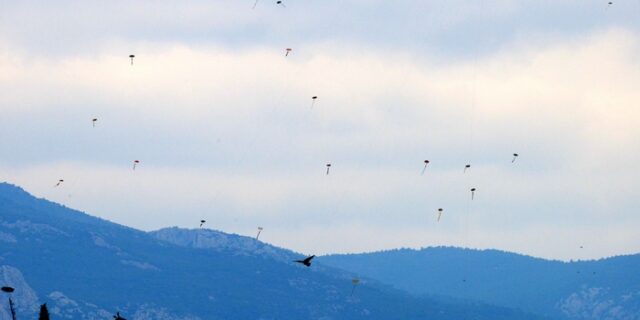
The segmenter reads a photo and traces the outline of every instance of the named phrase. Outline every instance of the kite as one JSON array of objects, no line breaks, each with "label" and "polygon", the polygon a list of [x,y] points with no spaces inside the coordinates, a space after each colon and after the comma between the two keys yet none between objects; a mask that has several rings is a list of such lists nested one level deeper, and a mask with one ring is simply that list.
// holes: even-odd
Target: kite
[{"label": "kite", "polygon": [[263,229],[264,228],[259,226],[258,228],[258,232],[256,238],[256,240],[258,240],[261,232]]},{"label": "kite", "polygon": [[424,174],[426,170],[427,166],[430,162],[429,160],[424,160],[424,166],[421,174]]},{"label": "kite", "polygon": [[352,283],[353,287],[351,292],[351,296],[353,296],[353,294],[357,285],[360,283],[360,280],[356,278],[354,278],[353,280],[352,278]]}]

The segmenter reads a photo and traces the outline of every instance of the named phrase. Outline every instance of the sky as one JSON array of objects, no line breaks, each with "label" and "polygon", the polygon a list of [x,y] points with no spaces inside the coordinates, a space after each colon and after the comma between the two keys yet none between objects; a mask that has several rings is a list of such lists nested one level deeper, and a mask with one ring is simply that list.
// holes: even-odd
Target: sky
[{"label": "sky", "polygon": [[[261,240],[308,254],[345,253],[434,246],[493,248],[553,259],[590,259],[640,252],[639,174],[640,150],[640,1],[577,0],[471,1],[283,0],[284,6],[265,0],[220,1],[82,1],[0,1],[0,180],[19,185],[31,193],[108,220],[147,231],[172,226],[195,228],[205,219],[206,227],[253,237],[262,225]],[[442,220],[437,221],[437,208],[443,208]],[[431,161],[422,175],[425,158]],[[327,176],[325,164],[333,164]],[[128,55],[136,54],[132,66]],[[470,188],[477,188],[472,201]]]}]

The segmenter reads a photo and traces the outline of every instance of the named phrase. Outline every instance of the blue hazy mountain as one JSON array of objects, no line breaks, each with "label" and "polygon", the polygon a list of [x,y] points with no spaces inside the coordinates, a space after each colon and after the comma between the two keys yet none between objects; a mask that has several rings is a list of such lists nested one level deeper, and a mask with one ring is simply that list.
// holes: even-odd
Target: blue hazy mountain
[{"label": "blue hazy mountain", "polygon": [[516,308],[558,319],[640,319],[640,255],[621,256],[593,261],[564,262],[547,260],[494,250],[475,250],[445,247],[438,247],[419,250],[403,249],[361,254],[334,255],[322,257],[323,263],[378,280],[415,294],[444,295]]},{"label": "blue hazy mountain", "polygon": [[[292,262],[302,255],[247,238],[211,230],[190,230],[170,228],[148,233],[106,221],[30,195],[20,188],[7,184],[0,184],[0,284],[13,286],[17,289],[13,296],[19,311],[19,319],[33,319],[40,303],[47,303],[53,319],[110,319],[117,310],[129,319],[357,319],[540,319],[516,310],[443,298],[417,297],[370,279],[363,279],[351,297],[353,274],[324,265],[319,257],[310,269]],[[0,297],[0,319],[9,319],[4,296]]]}]

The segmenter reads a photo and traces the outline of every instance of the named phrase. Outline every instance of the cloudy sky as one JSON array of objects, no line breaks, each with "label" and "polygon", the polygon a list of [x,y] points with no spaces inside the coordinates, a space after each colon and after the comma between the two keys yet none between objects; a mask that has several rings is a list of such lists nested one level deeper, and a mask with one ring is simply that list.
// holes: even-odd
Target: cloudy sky
[{"label": "cloudy sky", "polygon": [[[82,1],[0,1],[0,180],[20,185],[31,193],[124,225],[149,231],[168,226],[195,227],[204,218],[210,228],[253,236],[258,225],[265,228],[260,239],[305,253],[358,252],[396,248],[447,245],[501,249],[564,261],[640,252],[640,167],[640,0],[603,1],[591,0],[472,1],[284,0],[285,8],[270,0],[252,0],[188,1]],[[425,158],[431,161],[424,175],[420,175]],[[441,222],[436,222],[439,207],[445,209]],[[332,163],[331,174],[325,175],[325,163]],[[59,188],[53,188],[58,179],[66,180]],[[137,55],[132,66],[127,55]],[[477,188],[473,202],[469,189]],[[141,162],[134,172],[131,162]],[[512,164],[512,153],[521,155]],[[90,119],[99,118],[94,129]],[[465,163],[473,166],[463,174]]]}]

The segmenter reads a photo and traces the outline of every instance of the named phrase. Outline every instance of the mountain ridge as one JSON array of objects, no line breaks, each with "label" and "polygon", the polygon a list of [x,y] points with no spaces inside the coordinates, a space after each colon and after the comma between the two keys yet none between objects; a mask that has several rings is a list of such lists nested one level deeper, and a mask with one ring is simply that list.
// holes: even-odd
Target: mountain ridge
[{"label": "mountain ridge", "polygon": [[[316,260],[310,269],[289,260],[301,256],[292,251],[275,247],[249,238],[206,229],[190,230],[171,228],[145,232],[100,219],[49,201],[35,198],[19,187],[0,182],[0,235],[0,265],[8,276],[2,280],[16,286],[16,300],[20,294],[33,293],[18,308],[20,317],[33,317],[38,303],[48,302],[53,318],[104,319],[119,311],[128,318],[137,320],[156,319],[366,319],[411,319],[427,317],[431,319],[463,319],[471,316],[475,319],[541,319],[534,315],[507,308],[475,303],[458,303],[427,297],[416,297],[373,280],[365,279],[351,296],[353,273],[336,269]],[[5,311],[0,303],[0,314]]]},{"label": "mountain ridge", "polygon": [[637,271],[640,266],[640,255],[623,255],[595,260],[566,262],[533,257],[497,250],[481,250],[444,247],[432,247],[419,250],[409,249],[400,249],[361,254],[327,255],[322,258],[327,265],[358,273],[417,295],[423,294],[449,296],[516,308],[558,319],[640,319],[640,276]]}]

